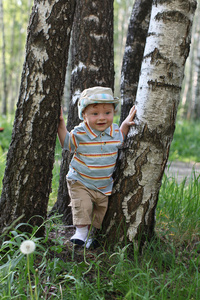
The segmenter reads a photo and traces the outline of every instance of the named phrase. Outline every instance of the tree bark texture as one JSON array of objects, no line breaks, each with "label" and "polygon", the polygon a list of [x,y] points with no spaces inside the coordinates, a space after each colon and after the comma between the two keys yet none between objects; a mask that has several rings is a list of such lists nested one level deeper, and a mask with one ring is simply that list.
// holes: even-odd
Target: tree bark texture
[{"label": "tree bark texture", "polygon": [[[54,154],[60,110],[60,102],[63,92],[68,53],[70,34],[75,6],[73,0],[60,0],[48,1],[36,0],[33,7],[27,34],[26,55],[22,75],[20,91],[15,118],[11,142],[7,157],[7,161],[0,204],[1,217],[0,222],[0,227],[1,231],[12,224],[16,219],[21,218],[20,222],[27,222],[31,217],[31,224],[39,226],[46,219],[48,201],[51,188],[52,172],[54,160]],[[42,234],[43,229],[37,233]],[[28,231],[28,226],[23,229]]]},{"label": "tree bark texture", "polygon": [[[67,126],[67,130],[71,131],[75,125],[80,123],[78,116],[77,101],[82,91],[86,88],[98,85],[114,88],[114,64],[113,41],[113,1],[104,0],[102,1],[85,1],[77,0],[76,10],[73,28],[72,43],[72,63],[71,86],[71,101],[69,107]],[[71,158],[71,154],[67,151],[63,151],[60,173],[60,180],[59,185],[58,198],[53,210],[56,210],[63,215],[63,221],[66,223],[71,224],[71,208],[68,206],[70,202],[66,181],[66,176]]]},{"label": "tree bark texture", "polygon": [[82,91],[86,88],[98,85],[114,88],[114,63],[113,40],[113,0],[109,1],[108,0],[98,1],[84,1],[78,0],[73,29],[72,42],[72,65],[71,90],[72,100],[70,104],[73,108],[73,113],[70,113],[68,117],[68,130],[71,130],[74,126],[74,121],[77,125],[80,121],[78,117],[77,101]]},{"label": "tree bark texture", "polygon": [[[192,84],[194,91],[192,96],[194,96],[190,98],[190,118],[188,119],[199,120],[200,116],[200,23],[199,25],[200,10],[199,5],[196,12],[195,20],[197,24],[195,29],[194,36],[195,43],[194,44],[195,49],[194,52],[194,58],[195,62],[194,65],[193,80],[191,84]],[[189,108],[188,110],[188,115],[189,113]]]},{"label": "tree bark texture", "polygon": [[144,55],[136,98],[136,106],[137,110],[136,125],[130,129],[123,151],[120,152],[118,168],[116,172],[113,194],[110,200],[109,208],[104,223],[104,228],[110,241],[116,234],[116,230],[118,227],[118,238],[123,241],[138,241],[139,237],[143,240],[150,237],[154,234],[155,214],[156,207],[163,174],[168,157],[170,146],[172,140],[175,127],[175,122],[184,72],[184,65],[189,52],[192,22],[196,6],[196,1],[190,0],[158,0],[153,2],[149,30]]},{"label": "tree bark texture", "polygon": [[185,78],[183,85],[184,88],[182,94],[182,103],[181,101],[182,107],[181,112],[183,118],[187,118],[189,120],[198,119],[200,114],[199,108],[200,106],[200,99],[198,95],[199,93],[199,70],[200,62],[199,64],[200,59],[199,55],[200,45],[200,23],[199,25],[200,9],[198,5],[195,15],[193,23],[192,38],[191,45],[191,49],[189,57],[186,63],[186,67]]},{"label": "tree bark texture", "polygon": [[121,94],[122,102],[121,111],[121,115],[120,124],[127,116],[131,107],[132,107],[135,102],[136,95],[139,78],[144,51],[149,25],[151,9],[153,0],[136,0],[133,6],[133,8],[128,29],[127,38],[124,54],[122,67],[121,74]]},{"label": "tree bark texture", "polygon": [[0,22],[2,34],[2,67],[3,65],[2,72],[3,83],[2,100],[2,114],[5,115],[7,114],[7,78],[6,61],[6,47],[5,38],[4,21],[4,15],[3,4],[2,0],[0,0]]},{"label": "tree bark texture", "polygon": [[[200,35],[199,36],[197,48],[197,52],[196,69],[196,77],[195,94],[193,108],[193,119],[197,121],[198,120],[200,119]],[[200,34],[200,32],[199,30],[198,34]]]}]

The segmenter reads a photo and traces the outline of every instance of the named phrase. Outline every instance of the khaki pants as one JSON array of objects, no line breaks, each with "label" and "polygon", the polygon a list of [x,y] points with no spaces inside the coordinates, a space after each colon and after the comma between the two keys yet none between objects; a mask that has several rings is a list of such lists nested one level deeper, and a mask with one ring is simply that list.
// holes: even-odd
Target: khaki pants
[{"label": "khaki pants", "polygon": [[98,191],[89,189],[80,182],[73,180],[67,180],[68,189],[71,200],[70,206],[72,207],[73,224],[76,226],[79,225],[88,225],[92,224],[96,228],[100,229],[104,217],[107,210],[108,202],[108,198],[109,197]]}]

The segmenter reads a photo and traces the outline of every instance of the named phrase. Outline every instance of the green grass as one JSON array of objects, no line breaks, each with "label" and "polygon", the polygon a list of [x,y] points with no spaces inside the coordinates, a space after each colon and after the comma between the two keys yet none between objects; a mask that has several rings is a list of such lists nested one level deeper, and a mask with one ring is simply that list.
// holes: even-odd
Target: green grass
[{"label": "green grass", "polygon": [[28,282],[27,260],[19,250],[21,242],[26,239],[32,239],[36,244],[36,251],[30,255],[30,272],[33,294],[33,299],[120,299],[159,299],[200,299],[200,278],[199,274],[200,262],[199,254],[200,250],[200,226],[199,209],[200,205],[199,180],[194,174],[187,186],[184,180],[179,187],[174,179],[169,179],[165,176],[163,185],[160,192],[160,197],[157,212],[156,238],[144,246],[142,255],[133,250],[131,243],[123,247],[119,243],[115,248],[114,252],[103,248],[99,251],[80,251],[76,256],[73,249],[65,244],[65,235],[59,233],[63,227],[59,217],[53,217],[46,222],[46,237],[41,239],[34,237],[37,228],[33,228],[33,234],[20,233],[20,226],[11,232],[2,245],[0,251],[1,258],[0,263],[0,299],[26,299],[30,297]]},{"label": "green grass", "polygon": [[177,121],[173,140],[171,146],[169,158],[170,161],[174,161],[176,160],[185,162],[189,162],[191,161],[196,162],[200,162],[200,150],[199,152],[200,146],[200,122],[188,121]]},{"label": "green grass", "polygon": [[[179,185],[175,179],[164,176],[156,212],[156,238],[144,246],[142,255],[132,248],[132,244],[123,247],[119,244],[112,250],[103,248],[96,251],[81,251],[77,253],[65,243],[65,228],[61,222],[59,216],[54,216],[45,222],[46,230],[46,238],[36,238],[37,227],[32,228],[32,235],[20,231],[20,225],[11,231],[8,236],[1,245],[0,252],[0,299],[31,299],[28,276],[28,269],[30,273],[31,286],[33,294],[32,299],[89,299],[93,300],[100,299],[120,299],[131,300],[156,299],[160,300],[175,299],[185,300],[200,299],[200,257],[200,177],[192,173],[189,182],[185,180]],[[178,122],[170,153],[170,160],[177,159],[185,161],[192,160],[196,162],[200,162],[200,155],[198,151],[200,144],[198,136],[199,123],[189,123],[185,122]],[[5,127],[4,133],[0,133],[0,180],[2,181],[5,166],[6,154],[10,140],[12,126],[4,120],[0,119],[0,127]],[[58,143],[56,149],[56,160],[52,188],[51,201],[55,201],[58,186],[59,172],[59,162],[62,154]],[[36,244],[36,251],[30,255],[29,260],[30,265],[27,269],[27,258],[19,250],[21,242],[27,239],[32,239]],[[0,191],[3,186],[0,182]]]}]

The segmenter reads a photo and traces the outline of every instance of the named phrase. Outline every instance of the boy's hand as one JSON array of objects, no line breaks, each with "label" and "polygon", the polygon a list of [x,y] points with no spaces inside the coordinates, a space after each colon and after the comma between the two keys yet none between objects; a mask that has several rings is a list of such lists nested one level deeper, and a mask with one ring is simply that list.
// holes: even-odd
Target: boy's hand
[{"label": "boy's hand", "polygon": [[137,110],[136,111],[135,106],[133,106],[130,111],[128,116],[127,117],[122,123],[120,127],[120,128],[124,134],[125,135],[127,135],[130,128],[130,126],[135,125],[135,122],[133,120],[136,114]]},{"label": "boy's hand", "polygon": [[60,117],[60,121],[63,121],[64,119],[63,114],[63,110],[61,106]]},{"label": "boy's hand", "polygon": [[127,123],[128,126],[135,125],[135,122],[133,120],[135,116],[136,112],[135,106],[133,106],[130,111],[128,116],[127,117],[124,121],[126,123]]}]

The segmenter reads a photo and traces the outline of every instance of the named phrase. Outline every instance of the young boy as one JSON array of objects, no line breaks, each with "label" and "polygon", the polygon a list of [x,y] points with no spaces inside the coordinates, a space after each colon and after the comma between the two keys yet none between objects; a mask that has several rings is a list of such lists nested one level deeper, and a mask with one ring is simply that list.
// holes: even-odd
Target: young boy
[{"label": "young boy", "polygon": [[[113,117],[119,106],[119,99],[114,98],[111,88],[101,87],[95,87],[84,90],[81,94],[78,103],[78,110],[79,118],[84,121],[78,125],[69,133],[66,128],[61,110],[60,122],[58,129],[58,136],[62,147],[75,153],[71,161],[67,178],[68,189],[71,200],[73,223],[76,227],[76,232],[69,240],[75,244],[84,245],[88,238],[89,229],[91,225],[98,229],[100,228],[108,206],[108,197],[112,191],[113,181],[112,176],[116,161],[119,147],[123,144],[124,139],[128,132],[131,125],[135,124],[133,121],[136,111],[134,105],[128,115],[119,128],[117,124],[113,124]],[[92,239],[86,245],[87,249],[92,242]]]}]

